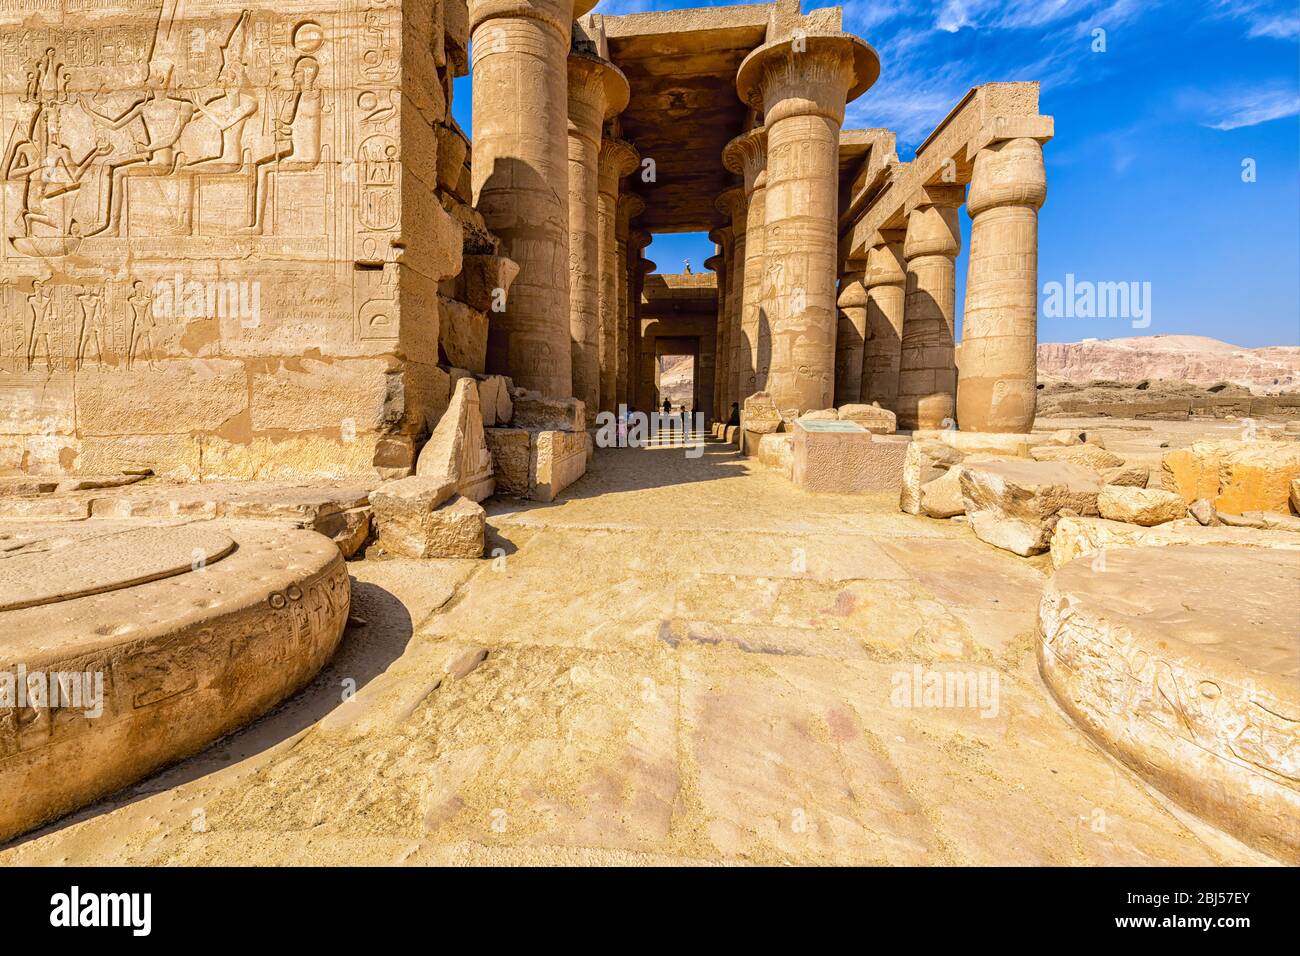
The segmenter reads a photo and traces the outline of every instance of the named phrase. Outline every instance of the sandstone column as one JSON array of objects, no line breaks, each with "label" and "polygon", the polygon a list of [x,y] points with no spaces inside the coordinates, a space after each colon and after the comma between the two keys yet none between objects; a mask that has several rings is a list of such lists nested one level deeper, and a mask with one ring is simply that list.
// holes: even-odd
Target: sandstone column
[{"label": "sandstone column", "polygon": [[[637,330],[637,358],[634,366],[638,373],[637,396],[637,408],[644,412],[652,412],[655,394],[655,357],[652,350],[646,355],[645,341],[642,337],[641,298],[646,276],[654,272],[657,267],[656,263],[641,256],[638,248],[638,266],[636,278],[637,282],[633,304],[634,318]],[[650,244],[650,235],[646,233],[643,248]]]},{"label": "sandstone column", "polygon": [[513,376],[516,384],[564,399],[573,394],[569,326],[568,212],[568,157],[566,124],[556,120],[567,115],[567,58],[571,43],[571,21],[595,4],[590,0],[471,0],[473,149],[472,180],[473,204],[503,244],[502,252],[521,267],[510,290],[505,311],[490,315],[488,370]]},{"label": "sandstone column", "polygon": [[724,400],[727,410],[733,402],[742,403],[746,395],[741,392],[748,382],[748,350],[743,348],[743,337],[740,325],[745,277],[747,233],[747,210],[743,185],[723,191],[715,203],[717,209],[729,218],[732,237],[732,252],[728,274],[727,312],[726,316],[727,336],[728,375]]},{"label": "sandstone column", "polygon": [[763,306],[763,226],[767,211],[767,130],[760,126],[734,138],[722,152],[723,166],[745,179],[745,242],[744,281],[739,293],[740,339],[732,345],[733,378],[736,383],[741,402],[766,386],[771,350],[771,332]]},{"label": "sandstone column", "polygon": [[1046,199],[1046,181],[1041,144],[1032,138],[1016,138],[988,145],[977,152],[967,205],[972,220],[970,253],[957,396],[957,421],[963,430],[1026,433],[1032,428],[1036,403],[1038,210]]},{"label": "sandstone column", "polygon": [[704,267],[714,272],[718,288],[717,305],[717,323],[715,327],[715,337],[713,379],[710,395],[711,415],[709,421],[717,421],[721,413],[718,396],[720,379],[725,370],[725,364],[722,352],[722,321],[725,309],[725,301],[722,291],[725,285],[726,262],[719,246],[718,251],[703,262]]},{"label": "sandstone column", "polygon": [[616,324],[619,320],[619,298],[617,230],[620,179],[638,166],[639,158],[634,148],[624,140],[606,138],[602,144],[599,156],[599,239],[600,261],[599,310],[600,346],[599,351],[599,410],[616,411],[617,371],[615,353],[617,342]]},{"label": "sandstone column", "polygon": [[880,406],[897,413],[906,281],[902,241],[883,239],[869,250],[863,282],[867,294],[866,313],[866,336],[862,368],[861,401],[867,404],[879,402]]},{"label": "sandstone column", "polygon": [[645,210],[644,200],[637,195],[624,192],[618,200],[616,230],[617,259],[616,274],[618,282],[616,314],[614,324],[616,339],[613,352],[615,367],[615,406],[628,403],[628,392],[630,377],[629,343],[631,338],[631,291],[633,286],[629,261],[629,245],[631,233],[631,220]]},{"label": "sandstone column", "polygon": [[848,262],[850,270],[841,277],[840,292],[837,300],[838,318],[834,388],[834,406],[859,403],[862,395],[865,346],[868,334],[867,323],[868,294],[864,284],[864,264],[860,261]]},{"label": "sandstone column", "polygon": [[726,397],[730,394],[729,379],[731,371],[730,350],[730,330],[728,325],[730,284],[734,269],[733,256],[733,234],[730,226],[714,228],[708,235],[715,245],[723,265],[718,273],[717,295],[718,299],[718,321],[716,333],[716,359],[714,393],[715,416],[724,422],[729,412],[730,404]]},{"label": "sandstone column", "polygon": [[836,310],[836,281],[838,277],[839,143],[845,103],[866,91],[881,71],[874,50],[848,33],[808,34],[799,31],[793,36],[766,43],[746,56],[735,77],[740,98],[762,112],[767,130],[767,190],[765,199],[762,302],[771,331],[771,359],[766,388],[779,410],[800,412],[829,407],[834,399]]},{"label": "sandstone column", "polygon": [[627,332],[626,360],[628,372],[626,404],[631,408],[638,408],[639,357],[641,345],[640,312],[640,301],[644,275],[642,251],[650,244],[652,237],[646,230],[631,229],[627,241],[627,312],[626,316]]},{"label": "sandstone column", "polygon": [[599,244],[598,169],[603,123],[626,107],[629,95],[628,82],[619,69],[605,59],[575,50],[568,55],[568,128],[570,325],[573,395],[582,400],[591,416],[600,406],[600,278],[602,267]]},{"label": "sandstone column", "polygon": [[955,416],[956,375],[954,354],[955,258],[960,249],[958,207],[964,199],[962,186],[925,186],[920,203],[909,213],[904,248],[906,264],[906,286],[899,379],[898,428],[941,428]]}]

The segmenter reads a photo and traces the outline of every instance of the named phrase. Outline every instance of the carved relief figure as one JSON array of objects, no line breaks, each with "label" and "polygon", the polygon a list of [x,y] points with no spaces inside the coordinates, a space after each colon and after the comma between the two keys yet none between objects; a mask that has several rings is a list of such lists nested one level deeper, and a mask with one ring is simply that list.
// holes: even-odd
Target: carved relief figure
[{"label": "carved relief figure", "polygon": [[78,292],[76,297],[80,308],[75,359],[75,369],[82,370],[87,353],[87,347],[93,339],[98,366],[103,367],[103,342],[107,331],[104,326],[104,306],[103,291],[99,289]]},{"label": "carved relief figure", "polygon": [[128,369],[133,368],[142,340],[147,346],[145,358],[148,367],[153,368],[154,343],[152,334],[155,324],[152,307],[153,299],[142,281],[138,280],[133,283],[133,293],[127,300],[131,310],[130,329],[128,339],[127,360],[126,364]]},{"label": "carved relief figure", "polygon": [[176,151],[175,145],[197,109],[193,101],[171,93],[172,65],[165,63],[152,64],[147,92],[113,118],[92,107],[93,97],[84,95],[79,98],[82,108],[100,124],[114,131],[131,126],[134,152],[106,163],[101,168],[99,219],[84,235],[93,236],[108,232],[119,235],[123,185],[126,176],[164,176],[175,172],[185,161],[184,154]]},{"label": "carved relief figure", "polygon": [[316,86],[319,75],[319,63],[313,56],[300,56],[293,65],[293,88],[277,111],[274,127],[274,150],[255,161],[256,181],[250,205],[248,229],[259,234],[263,227],[267,179],[271,170],[312,169],[319,163],[321,152],[321,120],[324,109],[323,92]]},{"label": "carved relief figure", "polygon": [[44,343],[47,371],[53,371],[53,364],[51,342],[51,325],[52,297],[40,280],[33,280],[33,292],[27,297],[27,305],[30,316],[26,346],[26,367],[29,372],[33,369],[38,343]]},{"label": "carved relief figure", "polygon": [[190,98],[199,116],[216,126],[220,139],[219,151],[214,155],[197,158],[188,165],[192,169],[202,169],[206,172],[236,172],[243,166],[245,152],[244,135],[248,120],[257,113],[259,105],[247,77],[247,25],[251,14],[244,10],[220,47],[221,61],[217,82],[220,92],[206,100],[199,93],[192,93]]}]

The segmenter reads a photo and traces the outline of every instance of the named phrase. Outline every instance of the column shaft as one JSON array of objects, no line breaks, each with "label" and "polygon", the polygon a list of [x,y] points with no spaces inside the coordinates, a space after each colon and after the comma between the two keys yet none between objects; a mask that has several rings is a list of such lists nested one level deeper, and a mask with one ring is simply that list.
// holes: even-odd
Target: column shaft
[{"label": "column shaft", "polygon": [[972,217],[970,253],[957,398],[957,421],[963,430],[1022,433],[1032,429],[1036,403],[1038,209],[1046,199],[1046,181],[1041,146],[1033,139],[1023,138],[992,144],[977,153],[967,208]]},{"label": "column shaft", "polygon": [[920,205],[909,214],[904,250],[907,272],[900,363],[898,407],[898,427],[907,429],[940,428],[951,422],[955,413],[956,373],[954,355],[955,257],[960,249],[960,234],[955,203],[948,205]]},{"label": "column shaft", "polygon": [[619,307],[618,253],[617,236],[619,217],[619,180],[636,167],[637,154],[627,142],[606,139],[601,147],[599,181],[599,238],[600,260],[599,299],[599,410],[615,412],[617,403],[617,325],[623,313]]},{"label": "column shaft", "polygon": [[838,324],[836,340],[836,359],[834,385],[834,404],[838,406],[860,403],[863,389],[865,347],[868,335],[867,308],[868,301],[861,261],[849,264],[859,267],[842,275],[838,300]]},{"label": "column shaft", "polygon": [[864,280],[867,295],[866,312],[866,337],[862,369],[861,401],[868,404],[878,402],[880,406],[897,413],[903,328],[904,322],[906,275],[903,256],[903,243],[895,241],[874,245],[869,252]]},{"label": "column shaft", "polygon": [[503,311],[490,313],[488,371],[510,374],[518,385],[563,399],[573,394],[569,324],[568,211],[568,158],[566,125],[555,120],[567,114],[566,62],[571,40],[572,0],[518,0],[512,3],[479,2],[472,3],[473,202],[489,228],[502,240],[502,252],[520,266]]}]

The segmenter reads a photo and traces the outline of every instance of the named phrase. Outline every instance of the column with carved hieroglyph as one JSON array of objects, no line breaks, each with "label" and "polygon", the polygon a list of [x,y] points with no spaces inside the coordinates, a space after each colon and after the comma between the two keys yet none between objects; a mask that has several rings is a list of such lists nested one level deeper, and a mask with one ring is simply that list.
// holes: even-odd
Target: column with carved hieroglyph
[{"label": "column with carved hieroglyph", "polygon": [[845,33],[808,33],[796,28],[789,36],[774,38],[749,54],[738,69],[737,90],[742,100],[761,112],[767,133],[762,302],[771,330],[771,355],[766,390],[783,413],[798,413],[832,406],[837,323],[839,135],[846,103],[865,91],[880,73],[876,53],[860,39]]},{"label": "column with carved hieroglyph", "polygon": [[594,6],[594,0],[470,0],[473,142],[472,200],[488,228],[502,240],[502,252],[521,267],[511,289],[506,310],[490,315],[488,371],[512,376],[516,384],[558,399],[573,394],[570,335],[568,157],[566,117],[568,113],[568,64],[573,18]]},{"label": "column with carved hieroglyph", "polygon": [[976,153],[967,206],[971,219],[970,254],[957,393],[957,423],[963,430],[1024,433],[1032,428],[1036,404],[1038,210],[1046,199],[1046,179],[1041,144],[1036,138],[1023,137],[988,143]]}]

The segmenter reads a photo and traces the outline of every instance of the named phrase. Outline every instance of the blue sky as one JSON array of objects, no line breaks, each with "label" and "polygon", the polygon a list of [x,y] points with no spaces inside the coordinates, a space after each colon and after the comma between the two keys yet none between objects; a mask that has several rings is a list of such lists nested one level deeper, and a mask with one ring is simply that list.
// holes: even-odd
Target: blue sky
[{"label": "blue sky", "polygon": [[[1040,111],[1055,117],[1056,136],[1045,148],[1049,190],[1040,225],[1040,287],[1073,274],[1078,281],[1150,283],[1150,325],[1136,330],[1129,319],[1040,318],[1040,341],[1151,334],[1207,334],[1242,346],[1300,343],[1300,13],[1293,0],[851,0],[843,5],[846,29],[871,42],[882,58],[881,79],[847,110],[846,127],[886,126],[897,131],[899,159],[904,160],[973,84],[1000,80],[1040,80]],[[686,257],[698,272],[713,247],[702,234],[659,235],[646,253],[664,271],[680,271]],[[602,0],[596,11],[609,14],[713,5],[689,0]],[[454,113],[469,130],[469,80],[457,80]],[[1096,29],[1105,30],[1105,52],[1093,52]],[[964,291],[965,253],[958,262],[958,296]],[[1255,182],[1242,181],[1245,161],[1253,161]],[[962,213],[964,239],[968,241],[969,219]]]}]

